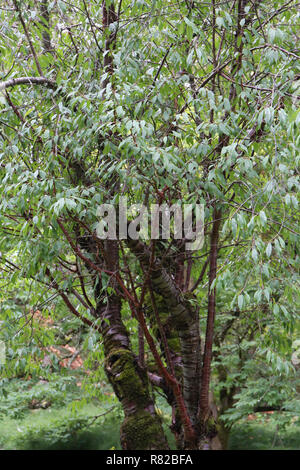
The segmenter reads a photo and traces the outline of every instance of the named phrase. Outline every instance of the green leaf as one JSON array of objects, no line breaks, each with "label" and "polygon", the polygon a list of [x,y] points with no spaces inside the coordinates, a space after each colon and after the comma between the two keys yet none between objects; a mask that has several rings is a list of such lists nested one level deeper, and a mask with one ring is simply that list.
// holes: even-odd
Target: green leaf
[{"label": "green leaf", "polygon": [[269,258],[271,256],[272,250],[272,244],[269,242],[266,248],[266,254]]},{"label": "green leaf", "polygon": [[252,258],[256,263],[258,260],[258,253],[256,249],[257,248],[252,248],[252,252],[251,253]]},{"label": "green leaf", "polygon": [[266,224],[267,220],[267,218],[265,213],[262,209],[259,214],[261,222],[263,226]]}]

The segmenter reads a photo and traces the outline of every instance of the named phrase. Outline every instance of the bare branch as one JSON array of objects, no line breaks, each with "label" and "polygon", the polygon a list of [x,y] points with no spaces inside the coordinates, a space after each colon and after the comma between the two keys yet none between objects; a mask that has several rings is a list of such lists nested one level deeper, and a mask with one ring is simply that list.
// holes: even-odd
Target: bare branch
[{"label": "bare branch", "polygon": [[0,83],[0,91],[10,87],[13,87],[19,85],[31,85],[35,84],[40,85],[44,85],[52,89],[57,89],[57,84],[53,81],[45,77],[20,77],[18,78],[13,78],[4,82]]},{"label": "bare branch", "polygon": [[40,76],[42,77],[43,75],[42,69],[38,60],[37,54],[35,50],[32,42],[27,28],[22,15],[21,10],[16,0],[13,0],[13,2],[15,9],[18,14],[21,23],[25,33],[27,39],[36,64],[37,69]]}]

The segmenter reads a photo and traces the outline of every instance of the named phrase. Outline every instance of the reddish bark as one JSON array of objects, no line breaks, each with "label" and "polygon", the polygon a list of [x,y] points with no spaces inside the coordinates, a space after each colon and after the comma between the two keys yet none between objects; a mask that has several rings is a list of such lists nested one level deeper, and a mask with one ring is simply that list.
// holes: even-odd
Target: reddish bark
[{"label": "reddish bark", "polygon": [[216,288],[210,289],[216,277],[218,249],[219,231],[221,220],[221,211],[215,207],[213,213],[213,225],[210,238],[209,279],[209,284],[207,325],[206,326],[206,333],[202,371],[201,384],[199,408],[198,414],[201,421],[205,421],[209,415],[209,390],[211,370],[212,354],[214,331],[216,297]]}]

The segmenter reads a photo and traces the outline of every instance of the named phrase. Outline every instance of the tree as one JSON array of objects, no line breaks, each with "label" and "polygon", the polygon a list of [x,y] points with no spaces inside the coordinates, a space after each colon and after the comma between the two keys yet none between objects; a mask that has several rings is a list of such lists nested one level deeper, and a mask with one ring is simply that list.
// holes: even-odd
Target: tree
[{"label": "tree", "polygon": [[[210,449],[219,426],[211,412],[209,397],[214,342],[219,347],[236,320],[242,329],[244,322],[276,346],[278,323],[291,330],[297,315],[286,306],[286,297],[292,303],[295,295],[296,237],[297,182],[296,173],[299,113],[296,109],[299,74],[295,2],[233,0],[222,2],[103,1],[101,6],[84,1],[25,2],[13,0],[1,12],[3,27],[1,98],[1,260],[12,272],[12,278],[34,279],[59,294],[71,313],[97,331],[103,340],[106,374],[124,410],[121,438],[123,449],[164,449],[168,446],[155,406],[152,387],[159,388],[172,408],[172,428],[179,449]],[[195,251],[186,250],[185,240],[172,237],[168,240],[100,239],[96,232],[98,205],[105,203],[117,204],[125,195],[132,204],[205,204],[204,247]],[[129,311],[138,326],[138,351],[134,350],[126,323]]]}]

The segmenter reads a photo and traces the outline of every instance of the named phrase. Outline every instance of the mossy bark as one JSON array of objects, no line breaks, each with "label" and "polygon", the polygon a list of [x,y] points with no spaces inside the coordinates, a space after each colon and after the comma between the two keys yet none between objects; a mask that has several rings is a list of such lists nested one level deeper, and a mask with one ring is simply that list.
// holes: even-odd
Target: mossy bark
[{"label": "mossy bark", "polygon": [[148,381],[146,373],[142,370],[133,356],[130,350],[123,348],[112,348],[105,361],[105,370],[117,396],[123,407],[125,418],[121,427],[121,445],[124,450],[143,450],[168,449],[168,445],[163,431],[161,421],[155,410],[153,401],[150,393]]},{"label": "mossy bark", "polygon": [[[168,345],[171,352],[174,347],[174,339],[177,348],[179,344],[179,350],[176,355],[180,360],[180,375],[179,379],[182,384],[183,399],[192,425],[196,425],[199,396],[200,362],[200,345],[199,322],[198,310],[183,293],[169,273],[164,268],[160,260],[157,257],[152,264],[152,268],[150,274],[151,285],[157,298],[163,299],[163,302],[158,302],[164,304],[163,309],[159,308],[159,317],[166,333]],[[149,265],[152,256],[149,248],[139,241],[128,239],[126,243],[146,270]],[[171,338],[171,330],[176,331],[176,335]],[[168,323],[172,326],[169,332],[167,331],[168,327]],[[178,372],[176,369],[176,376],[178,380]],[[173,427],[177,432],[178,426]],[[173,344],[169,341],[173,338]]]},{"label": "mossy bark", "polygon": [[[112,299],[110,299],[107,306],[101,314],[103,320],[102,325],[102,333],[104,341],[105,353],[105,371],[115,393],[122,405],[125,417],[121,429],[121,445],[124,450],[143,450],[168,449],[168,444],[162,426],[161,420],[155,410],[146,372],[140,368],[139,364],[131,350],[126,331],[122,324],[120,316],[116,317],[116,310],[108,307]],[[114,310],[114,318],[111,317]],[[115,302],[119,299],[115,298]]]}]

